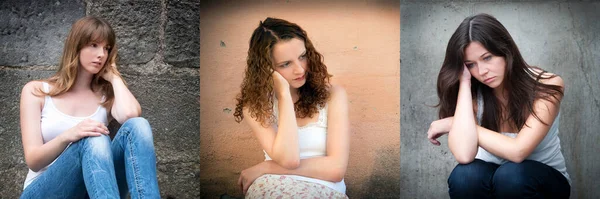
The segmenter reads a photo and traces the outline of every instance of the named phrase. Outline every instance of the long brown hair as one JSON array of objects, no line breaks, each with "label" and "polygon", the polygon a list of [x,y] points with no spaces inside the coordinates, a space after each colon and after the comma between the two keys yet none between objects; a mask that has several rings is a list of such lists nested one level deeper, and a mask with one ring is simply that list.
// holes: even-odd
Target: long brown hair
[{"label": "long brown hair", "polygon": [[308,63],[308,70],[306,83],[298,89],[299,99],[294,105],[294,109],[297,117],[304,118],[318,112],[318,107],[324,106],[329,96],[329,89],[330,85],[329,78],[332,76],[327,72],[327,68],[323,61],[323,56],[317,52],[304,30],[296,24],[281,19],[271,18],[267,18],[255,29],[250,40],[245,76],[241,85],[241,93],[236,97],[237,102],[234,116],[237,123],[243,121],[243,108],[247,107],[252,118],[256,118],[264,127],[274,122],[273,107],[273,80],[271,75],[273,67],[272,58],[272,48],[278,42],[283,41],[287,41],[293,38],[297,38],[305,42],[306,52]]},{"label": "long brown hair", "polygon": [[[542,77],[546,72],[537,67],[530,66],[525,62],[512,38],[504,26],[493,16],[486,14],[479,14],[465,18],[459,26],[449,40],[444,61],[438,77],[437,86],[437,92],[439,99],[439,119],[453,116],[456,108],[459,85],[459,78],[464,68],[464,53],[466,46],[475,41],[481,43],[492,55],[504,57],[506,61],[506,71],[502,86],[508,93],[508,100],[507,107],[503,109],[501,104],[493,93],[493,89],[479,82],[476,78],[471,78],[471,91],[474,99],[478,90],[480,90],[484,101],[484,107],[481,126],[498,132],[502,122],[506,121],[520,130],[525,124],[526,119],[531,115],[543,123],[549,125],[540,119],[533,109],[533,102],[538,99],[544,99],[549,100],[553,98],[557,100],[559,96],[563,96],[562,86],[549,85],[539,82],[540,79],[549,79],[557,75]],[[543,72],[536,73],[531,69],[537,69]],[[504,109],[506,117],[501,117]]]},{"label": "long brown hair", "polygon": [[100,90],[105,96],[105,100],[101,105],[109,109],[114,99],[114,95],[111,84],[100,76],[107,72],[112,72],[121,77],[120,73],[109,65],[117,60],[117,50],[115,33],[109,23],[103,19],[91,16],[87,16],[78,20],[73,24],[65,43],[62,55],[58,69],[56,73],[45,81],[53,85],[52,89],[48,93],[43,92],[40,87],[37,91],[37,95],[43,95],[56,96],[64,93],[70,90],[75,83],[80,65],[80,53],[81,49],[93,42],[99,43],[105,40],[109,48],[107,60],[97,74],[94,75],[90,86],[94,92]]}]

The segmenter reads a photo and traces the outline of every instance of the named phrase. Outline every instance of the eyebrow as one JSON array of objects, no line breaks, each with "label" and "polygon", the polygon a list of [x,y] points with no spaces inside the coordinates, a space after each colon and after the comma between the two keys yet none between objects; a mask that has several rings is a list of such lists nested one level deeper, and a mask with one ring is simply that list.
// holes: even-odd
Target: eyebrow
[{"label": "eyebrow", "polygon": [[[487,51],[481,55],[480,54],[480,58],[483,57],[488,54],[492,54],[491,53]],[[466,60],[463,62],[471,62],[471,60]]]},{"label": "eyebrow", "polygon": [[[286,62],[289,62],[291,60],[287,60],[280,62],[276,64],[277,66],[281,65]],[[303,52],[303,54],[302,52],[300,56],[302,56],[306,54],[307,52],[306,48]]]}]

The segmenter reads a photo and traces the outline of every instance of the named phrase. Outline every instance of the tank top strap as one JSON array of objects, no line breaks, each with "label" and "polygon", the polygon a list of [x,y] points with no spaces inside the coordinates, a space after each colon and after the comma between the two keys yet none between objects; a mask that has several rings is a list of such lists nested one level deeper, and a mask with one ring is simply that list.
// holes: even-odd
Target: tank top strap
[{"label": "tank top strap", "polygon": [[481,89],[479,88],[477,92],[477,120],[479,125],[481,125],[482,116],[483,112],[484,103],[483,96],[481,93]]},{"label": "tank top strap", "polygon": [[49,92],[49,84],[46,82],[42,82],[43,86],[43,91],[47,93]]},{"label": "tank top strap", "polygon": [[326,103],[324,107],[323,107],[319,110],[318,123],[319,125],[323,126],[327,126],[327,118],[328,108],[328,104]]}]

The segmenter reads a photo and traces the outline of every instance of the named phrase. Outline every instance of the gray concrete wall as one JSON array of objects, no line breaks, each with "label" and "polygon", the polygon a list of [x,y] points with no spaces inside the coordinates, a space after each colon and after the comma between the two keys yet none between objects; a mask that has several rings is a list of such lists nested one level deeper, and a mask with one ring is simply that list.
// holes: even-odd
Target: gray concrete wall
[{"label": "gray concrete wall", "polygon": [[600,176],[600,148],[598,144],[600,124],[600,37],[600,2],[545,1],[501,2],[473,1],[449,2],[427,1],[402,1],[401,6],[401,166],[401,198],[447,198],[447,177],[457,163],[448,149],[446,136],[440,139],[442,143],[441,147],[430,144],[426,138],[426,133],[430,123],[437,118],[437,109],[427,106],[437,104],[436,85],[437,75],[443,61],[448,39],[465,17],[479,13],[488,13],[494,15],[510,32],[527,62],[560,75],[566,84],[566,91],[561,106],[560,136],[563,155],[566,159],[568,172],[572,180],[571,198],[600,198],[600,184],[596,183]]},{"label": "gray concrete wall", "polygon": [[200,194],[199,175],[199,52],[199,0],[134,0],[116,1],[66,0],[48,1],[27,0],[23,1],[0,1],[0,8],[0,149],[0,198],[16,198],[20,195],[27,170],[24,160],[19,123],[19,96],[23,85],[29,81],[49,77],[56,70],[66,37],[73,22],[86,15],[99,16],[109,21],[116,32],[120,59],[118,66],[128,84],[130,89],[142,106],[143,112],[142,116],[148,119],[153,129],[157,160],[159,183],[162,198],[198,198]]}]

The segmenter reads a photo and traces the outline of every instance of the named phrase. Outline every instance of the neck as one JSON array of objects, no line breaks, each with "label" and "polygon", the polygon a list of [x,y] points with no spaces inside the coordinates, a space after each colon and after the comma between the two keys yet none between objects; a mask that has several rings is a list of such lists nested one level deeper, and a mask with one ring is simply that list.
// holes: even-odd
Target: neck
[{"label": "neck", "polygon": [[506,105],[508,102],[508,91],[506,91],[502,85],[501,85],[496,88],[493,89],[493,92],[496,97],[502,104],[502,105]]},{"label": "neck", "polygon": [[298,89],[296,88],[294,88],[290,87],[290,92],[292,99],[292,100],[294,103],[298,101],[299,99]]},{"label": "neck", "polygon": [[72,86],[70,90],[74,91],[87,90],[91,90],[91,83],[93,76],[94,75],[84,71],[82,70],[84,69],[79,69],[76,77],[74,85]]}]

